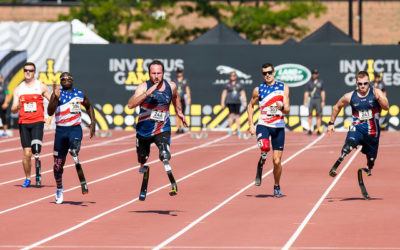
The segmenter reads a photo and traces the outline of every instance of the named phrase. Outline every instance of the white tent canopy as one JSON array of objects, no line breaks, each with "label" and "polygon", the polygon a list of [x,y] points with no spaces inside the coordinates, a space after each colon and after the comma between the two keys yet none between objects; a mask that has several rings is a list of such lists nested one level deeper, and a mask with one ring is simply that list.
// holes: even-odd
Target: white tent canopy
[{"label": "white tent canopy", "polygon": [[82,22],[76,19],[75,19],[71,21],[72,31],[72,43],[75,44],[108,44],[109,42],[96,34]]}]

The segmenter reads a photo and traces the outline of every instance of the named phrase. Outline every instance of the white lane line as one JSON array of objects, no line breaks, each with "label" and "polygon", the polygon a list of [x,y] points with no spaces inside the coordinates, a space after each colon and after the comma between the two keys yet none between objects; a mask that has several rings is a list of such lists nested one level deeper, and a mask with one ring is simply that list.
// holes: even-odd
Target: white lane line
[{"label": "white lane line", "polygon": [[[3,139],[0,140],[0,144],[3,143],[9,142],[11,141],[20,140],[20,136],[18,135],[19,136],[11,137]],[[44,130],[44,136],[50,135],[56,132],[54,131],[56,130],[52,130],[50,131],[48,130]],[[46,132],[47,131],[49,132]]]},{"label": "white lane line", "polygon": [[[122,154],[130,151],[134,151],[136,150],[136,146],[132,148],[105,155],[87,160],[81,162],[79,163],[83,164],[110,157],[120,154]],[[0,186],[10,183],[18,181],[25,180],[26,177],[21,177],[19,178],[3,182],[0,183]],[[53,169],[52,169],[42,172],[42,175],[49,173],[53,173]],[[74,162],[73,164],[71,164],[64,166],[64,169],[75,166]],[[176,139],[184,136],[185,135],[180,135],[173,138],[175,138]],[[35,177],[37,175],[33,174],[32,175],[31,177]],[[114,139],[117,140],[121,140],[121,138],[117,138],[119,139]],[[91,144],[90,146],[86,146],[88,147],[92,146]],[[130,137],[132,136],[127,136]]]},{"label": "white lane line", "polygon": [[[95,147],[103,146],[103,145],[119,141],[129,138],[133,137],[136,135],[134,134],[126,136],[125,136],[114,139],[109,140],[100,142],[95,144],[87,145],[81,147],[81,151],[83,149]],[[18,163],[21,163],[22,159],[10,162],[2,163],[1,162],[0,167],[1,167]],[[45,157],[51,156],[54,154],[52,153],[49,153],[45,154],[41,154],[40,157],[42,159]],[[18,148],[21,150],[22,150],[22,148]],[[50,142],[53,143],[55,142]]]},{"label": "white lane line", "polygon": [[360,152],[362,147],[360,147],[352,156],[344,167],[343,169],[330,185],[325,192],[314,206],[294,233],[283,247],[282,250],[288,250],[293,244],[305,227],[310,220],[311,218],[322,203],[326,197],[336,184],[339,180],[340,178],[350,165],[352,161],[356,158],[357,154]]},{"label": "white lane line", "polygon": [[[0,215],[17,209],[20,208],[30,205],[49,198],[54,197],[54,193],[50,195],[46,196],[26,203],[7,209],[0,211]],[[220,141],[225,139],[230,136],[228,134],[227,136],[221,137],[207,143],[187,149],[181,151],[176,153],[172,154],[172,156],[175,156],[188,152],[201,148]],[[140,166],[135,166],[115,173],[98,179],[87,183],[89,184],[87,185],[95,183],[114,177],[133,170],[138,168]],[[64,193],[80,188],[81,186],[79,185],[66,190],[64,190]],[[153,164],[159,161],[160,160],[154,160],[146,164]],[[180,135],[183,136],[185,135]],[[177,138],[179,137],[174,137]]]},{"label": "white lane line", "polygon": [[[248,189],[254,186],[254,182],[252,182],[222,202],[212,209],[207,212],[191,223],[178,232],[173,235],[152,249],[154,250],[158,250],[164,247],[185,233],[196,225],[204,219],[232,200],[233,199]],[[316,143],[323,138],[325,134],[322,134],[322,135],[312,142],[305,147],[298,151],[283,162],[282,161],[282,165],[284,165],[292,159],[294,158],[298,155],[311,147]],[[262,176],[262,179],[271,173],[272,173],[273,169],[272,169]]]},{"label": "white lane line", "polygon": [[[37,242],[23,248],[21,249],[24,250],[31,249],[66,234],[79,228],[106,215],[111,213],[132,203],[138,200],[138,198],[129,201],[125,203],[104,212],[95,216],[76,225],[58,233]],[[256,148],[256,146],[252,146],[247,148],[225,158],[219,161],[209,165],[201,169],[199,169],[175,181],[178,183],[196,174],[215,166],[234,157],[250,150]],[[147,194],[148,196],[172,185],[169,183],[156,189],[152,191]],[[195,148],[201,148],[206,146],[206,144],[202,144],[204,145],[197,146],[192,149],[188,149],[187,151],[191,151]],[[231,135],[227,135],[223,137],[216,140],[223,140]],[[176,154],[182,154],[185,150],[178,153]],[[152,161],[155,162],[157,161]]]}]

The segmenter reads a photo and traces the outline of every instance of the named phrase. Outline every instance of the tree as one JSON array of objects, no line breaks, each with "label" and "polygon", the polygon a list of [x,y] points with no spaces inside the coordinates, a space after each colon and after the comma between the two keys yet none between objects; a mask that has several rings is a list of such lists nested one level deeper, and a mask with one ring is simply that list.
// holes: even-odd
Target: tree
[{"label": "tree", "polygon": [[152,39],[144,33],[150,30],[165,30],[172,25],[167,21],[171,14],[160,11],[161,7],[172,7],[176,0],[158,0],[154,1],[126,0],[79,0],[82,6],[74,7],[70,7],[70,13],[67,15],[59,15],[58,19],[61,20],[71,21],[73,19],[78,19],[87,24],[93,24],[95,29],[100,36],[113,43],[120,42],[124,43],[133,42],[137,39]]},{"label": "tree", "polygon": [[[316,0],[306,1],[277,1],[274,9],[278,8],[278,10],[272,10],[272,6],[269,2],[260,3],[260,0],[254,1],[246,1],[242,0],[234,4],[231,0],[227,0],[225,4],[217,3],[213,3],[209,0],[196,0],[196,7],[186,6],[182,6],[183,11],[183,15],[192,13],[196,13],[201,17],[212,17],[219,22],[221,21],[231,27],[236,31],[245,35],[247,39],[256,42],[262,39],[270,38],[277,39],[283,39],[291,37],[300,38],[304,36],[309,29],[306,25],[300,25],[297,21],[300,19],[306,19],[313,14],[317,17],[321,14],[326,12],[326,8],[323,4]],[[206,30],[196,27],[188,29],[181,25],[171,31],[170,35],[167,39],[177,42],[185,42],[189,40],[188,36],[195,37]]]}]

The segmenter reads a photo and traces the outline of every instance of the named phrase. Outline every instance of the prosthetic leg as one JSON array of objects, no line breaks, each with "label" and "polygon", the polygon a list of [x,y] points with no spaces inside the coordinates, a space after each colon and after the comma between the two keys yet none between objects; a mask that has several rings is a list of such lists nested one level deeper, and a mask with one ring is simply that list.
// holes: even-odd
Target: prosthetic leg
[{"label": "prosthetic leg", "polygon": [[261,184],[262,176],[263,166],[265,163],[267,156],[267,152],[271,151],[270,150],[270,143],[268,139],[262,138],[264,139],[262,139],[258,141],[258,145],[261,150],[261,155],[259,161],[258,160],[257,171],[255,180],[255,184],[256,186],[260,186]]},{"label": "prosthetic leg", "polygon": [[372,158],[367,156],[367,167],[369,168],[362,168],[358,169],[358,182],[361,190],[362,196],[363,194],[364,199],[369,200],[370,198],[370,197],[366,189],[363,179],[363,172],[365,172],[367,176],[371,176],[371,170],[373,169],[375,158]]},{"label": "prosthetic leg", "polygon": [[159,158],[163,163],[172,187],[171,191],[169,191],[169,195],[172,196],[177,195],[178,191],[177,185],[173,175],[172,172],[169,162],[169,161],[171,157],[169,150],[169,145],[164,143],[163,143],[159,145]]},{"label": "prosthetic leg", "polygon": [[262,176],[263,166],[265,163],[267,157],[267,153],[266,152],[262,152],[261,156],[258,162],[257,171],[255,180],[255,184],[256,186],[260,186],[261,184]]},{"label": "prosthetic leg", "polygon": [[149,174],[150,168],[146,165],[144,165],[146,162],[149,156],[145,155],[138,154],[138,160],[141,165],[138,172],[143,174],[143,178],[139,196],[139,200],[143,201],[146,199],[148,182],[149,178]]},{"label": "prosthetic leg", "polygon": [[35,160],[36,178],[36,186],[41,186],[42,179],[41,176],[41,162],[39,158],[39,157],[41,150],[42,142],[39,140],[32,140],[31,146],[32,150],[32,152],[34,155]]},{"label": "prosthetic leg", "polygon": [[341,155],[337,161],[335,163],[331,169],[329,173],[330,176],[335,177],[337,174],[337,169],[343,160],[345,156],[346,156],[358,145],[355,145],[354,141],[350,140],[347,140],[344,145],[342,149]]},{"label": "prosthetic leg", "polygon": [[69,152],[73,158],[75,163],[76,168],[80,182],[82,191],[82,194],[87,194],[88,192],[88,188],[84,174],[82,168],[81,164],[79,162],[78,154],[80,150],[80,145],[81,145],[80,141],[76,140],[74,140],[71,145]]}]

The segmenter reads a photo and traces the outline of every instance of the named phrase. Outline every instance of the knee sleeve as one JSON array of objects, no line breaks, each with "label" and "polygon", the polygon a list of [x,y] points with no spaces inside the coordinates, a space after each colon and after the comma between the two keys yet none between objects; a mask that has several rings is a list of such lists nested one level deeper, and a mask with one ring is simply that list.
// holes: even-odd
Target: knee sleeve
[{"label": "knee sleeve", "polygon": [[262,152],[269,152],[270,150],[270,141],[267,139],[264,138],[258,141],[258,145]]},{"label": "knee sleeve", "polygon": [[56,180],[62,178],[63,171],[63,167],[65,163],[65,158],[54,158],[54,176]]},{"label": "knee sleeve", "polygon": [[373,169],[374,164],[375,160],[375,158],[369,157],[367,155],[367,165],[368,169],[371,169],[369,170]]},{"label": "knee sleeve", "polygon": [[78,154],[80,150],[81,145],[81,141],[78,140],[74,140],[71,144],[69,150],[70,154],[74,157],[78,156]]},{"label": "knee sleeve", "polygon": [[342,154],[347,155],[355,148],[357,147],[356,143],[352,140],[347,140],[344,145],[342,149]]},{"label": "knee sleeve", "polygon": [[42,141],[35,139],[36,140],[32,140],[31,145],[32,153],[35,154],[40,154],[42,146]]},{"label": "knee sleeve", "polygon": [[169,145],[165,143],[163,143],[159,145],[159,159],[164,162],[165,161],[169,161],[171,157],[169,149]]}]

